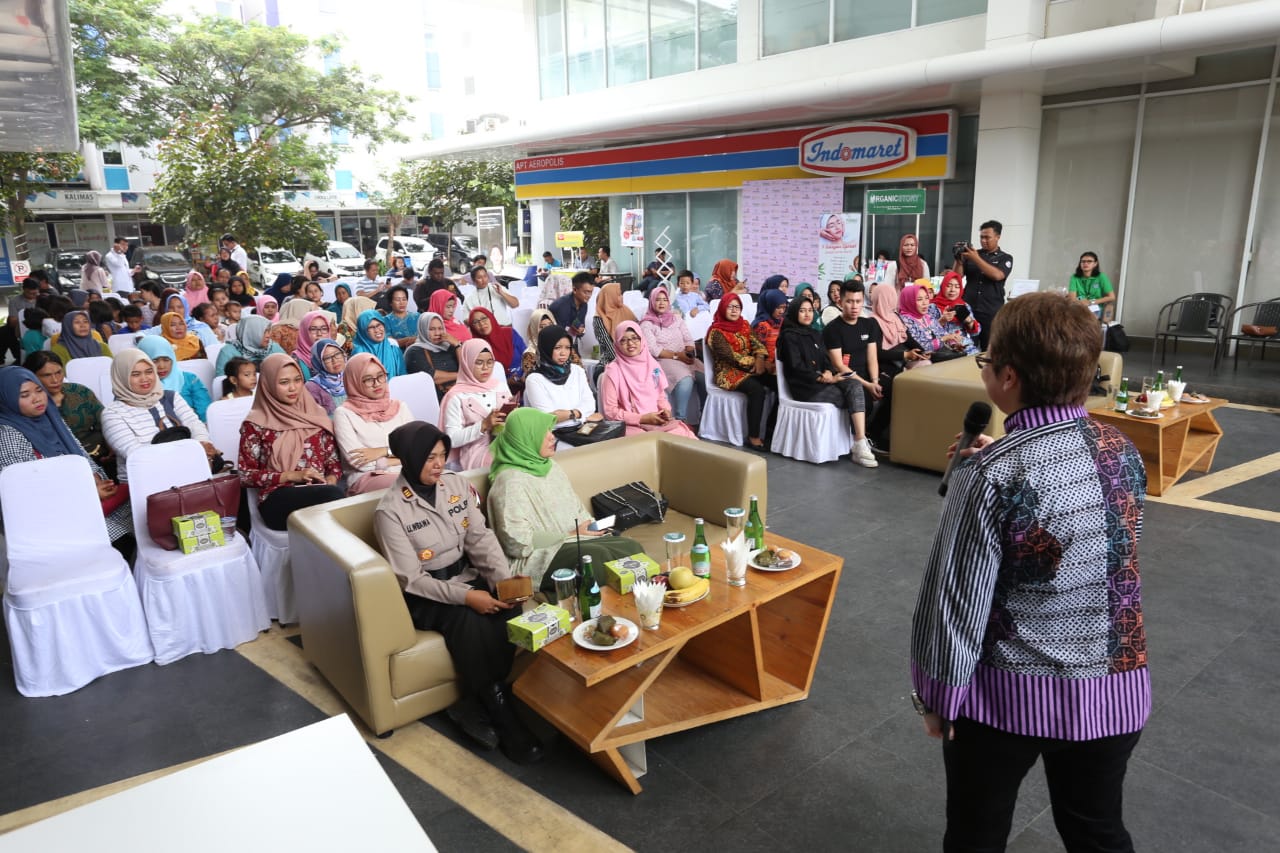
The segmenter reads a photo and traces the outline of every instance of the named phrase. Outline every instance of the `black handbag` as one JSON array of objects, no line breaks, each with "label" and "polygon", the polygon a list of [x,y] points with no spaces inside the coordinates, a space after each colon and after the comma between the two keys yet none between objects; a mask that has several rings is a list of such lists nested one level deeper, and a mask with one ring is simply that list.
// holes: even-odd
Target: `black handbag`
[{"label": "black handbag", "polygon": [[605,518],[611,515],[615,518],[612,528],[617,533],[643,524],[663,522],[669,504],[663,495],[639,480],[593,495],[590,501],[594,518]]},{"label": "black handbag", "polygon": [[[575,447],[588,445],[625,436],[625,422],[616,420],[602,420],[553,429],[553,432],[558,440]],[[585,427],[592,427],[589,431],[583,433]]]}]

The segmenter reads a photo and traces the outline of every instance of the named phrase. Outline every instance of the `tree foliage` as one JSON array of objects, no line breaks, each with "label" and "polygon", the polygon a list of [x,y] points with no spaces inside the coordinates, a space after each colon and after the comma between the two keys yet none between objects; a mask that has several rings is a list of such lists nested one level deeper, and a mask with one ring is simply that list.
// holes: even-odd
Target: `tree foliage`
[{"label": "tree foliage", "polygon": [[28,197],[45,190],[49,181],[63,181],[73,178],[80,170],[83,164],[79,154],[39,154],[20,152],[0,152],[0,233],[11,233],[19,240],[17,251],[18,257],[26,257],[24,227]]},{"label": "tree foliage", "polygon": [[169,135],[158,146],[157,157],[161,169],[151,196],[153,217],[161,221],[183,224],[189,241],[209,251],[223,233],[234,233],[245,246],[269,245],[306,253],[323,244],[325,236],[313,212],[297,211],[280,202],[276,194],[288,173],[288,166],[277,155],[269,141],[259,139],[240,142],[219,131],[228,119],[216,105],[208,116],[180,116]]},{"label": "tree foliage", "polygon": [[376,87],[377,77],[364,77],[357,66],[337,62],[342,42],[331,35],[312,40],[286,28],[242,23],[226,16],[208,15],[180,21],[162,14],[162,0],[72,0],[70,6],[75,48],[79,119],[83,138],[99,143],[122,142],[141,146],[162,136],[185,115],[221,115],[221,123],[210,130],[230,138],[238,134],[273,143],[278,157],[317,186],[327,186],[326,170],[333,162],[333,146],[309,142],[296,130],[317,125],[343,128],[372,148],[383,142],[406,139],[396,128],[407,116],[398,93]]},{"label": "tree foliage", "polygon": [[608,233],[608,203],[606,199],[576,199],[562,201],[560,206],[561,222],[561,231],[584,231],[584,245],[591,247],[609,244]]},{"label": "tree foliage", "polygon": [[448,231],[461,224],[475,225],[474,211],[477,207],[503,206],[511,210],[515,205],[513,172],[510,163],[464,160],[441,160],[424,161],[415,168],[414,188],[421,214],[435,220]]},{"label": "tree foliage", "polygon": [[[421,164],[416,161],[402,161],[391,173],[380,175],[387,190],[364,187],[371,202],[386,211],[389,236],[393,236],[399,233],[399,229],[405,218],[420,208]],[[384,261],[389,268],[394,248],[394,243],[388,239]]]}]

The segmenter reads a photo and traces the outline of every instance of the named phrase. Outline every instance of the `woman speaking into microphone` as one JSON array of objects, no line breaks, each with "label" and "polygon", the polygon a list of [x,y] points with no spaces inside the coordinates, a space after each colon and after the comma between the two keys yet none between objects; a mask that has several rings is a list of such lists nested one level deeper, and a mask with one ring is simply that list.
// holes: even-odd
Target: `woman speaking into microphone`
[{"label": "woman speaking into microphone", "polygon": [[946,851],[1005,849],[1021,779],[1042,757],[1056,825],[1068,850],[1133,850],[1121,810],[1124,771],[1152,707],[1137,562],[1147,478],[1141,456],[1122,432],[1090,418],[1084,406],[1102,347],[1097,322],[1086,306],[1055,293],[1030,293],[1007,303],[994,320],[989,353],[977,356],[988,397],[1007,415],[1001,440],[980,436],[953,474],[916,606],[911,641],[913,700],[929,735],[942,738],[947,784]]}]

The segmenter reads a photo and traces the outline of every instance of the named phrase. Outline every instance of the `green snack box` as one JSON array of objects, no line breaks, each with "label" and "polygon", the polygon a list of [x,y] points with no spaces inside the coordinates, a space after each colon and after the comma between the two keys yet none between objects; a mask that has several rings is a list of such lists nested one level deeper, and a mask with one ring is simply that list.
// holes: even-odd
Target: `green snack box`
[{"label": "green snack box", "polygon": [[184,554],[188,554],[225,545],[225,537],[221,530],[215,530],[182,537],[177,540],[179,548]]},{"label": "green snack box", "polygon": [[511,643],[531,651],[536,651],[553,641],[569,634],[571,629],[570,613],[555,605],[543,603],[507,621],[508,638]]},{"label": "green snack box", "polygon": [[205,511],[172,518],[174,534],[181,551],[186,554],[224,545],[225,541],[220,518],[215,511]]},{"label": "green snack box", "polygon": [[652,577],[662,571],[658,563],[642,552],[628,557],[607,561],[603,564],[604,572],[604,582],[620,594],[628,594],[637,579]]}]

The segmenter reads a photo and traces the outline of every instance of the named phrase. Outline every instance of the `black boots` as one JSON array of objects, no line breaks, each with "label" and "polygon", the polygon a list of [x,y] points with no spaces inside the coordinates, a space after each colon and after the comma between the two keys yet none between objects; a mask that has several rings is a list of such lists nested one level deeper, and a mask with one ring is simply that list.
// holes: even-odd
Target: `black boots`
[{"label": "black boots", "polygon": [[446,714],[460,729],[478,745],[486,750],[496,749],[499,744],[499,737],[492,724],[477,698],[473,697],[465,697],[460,699],[446,710]]},{"label": "black boots", "polygon": [[533,764],[545,758],[545,751],[533,734],[518,717],[502,685],[496,682],[480,690],[480,701],[496,729],[503,753],[511,760],[518,764]]}]

